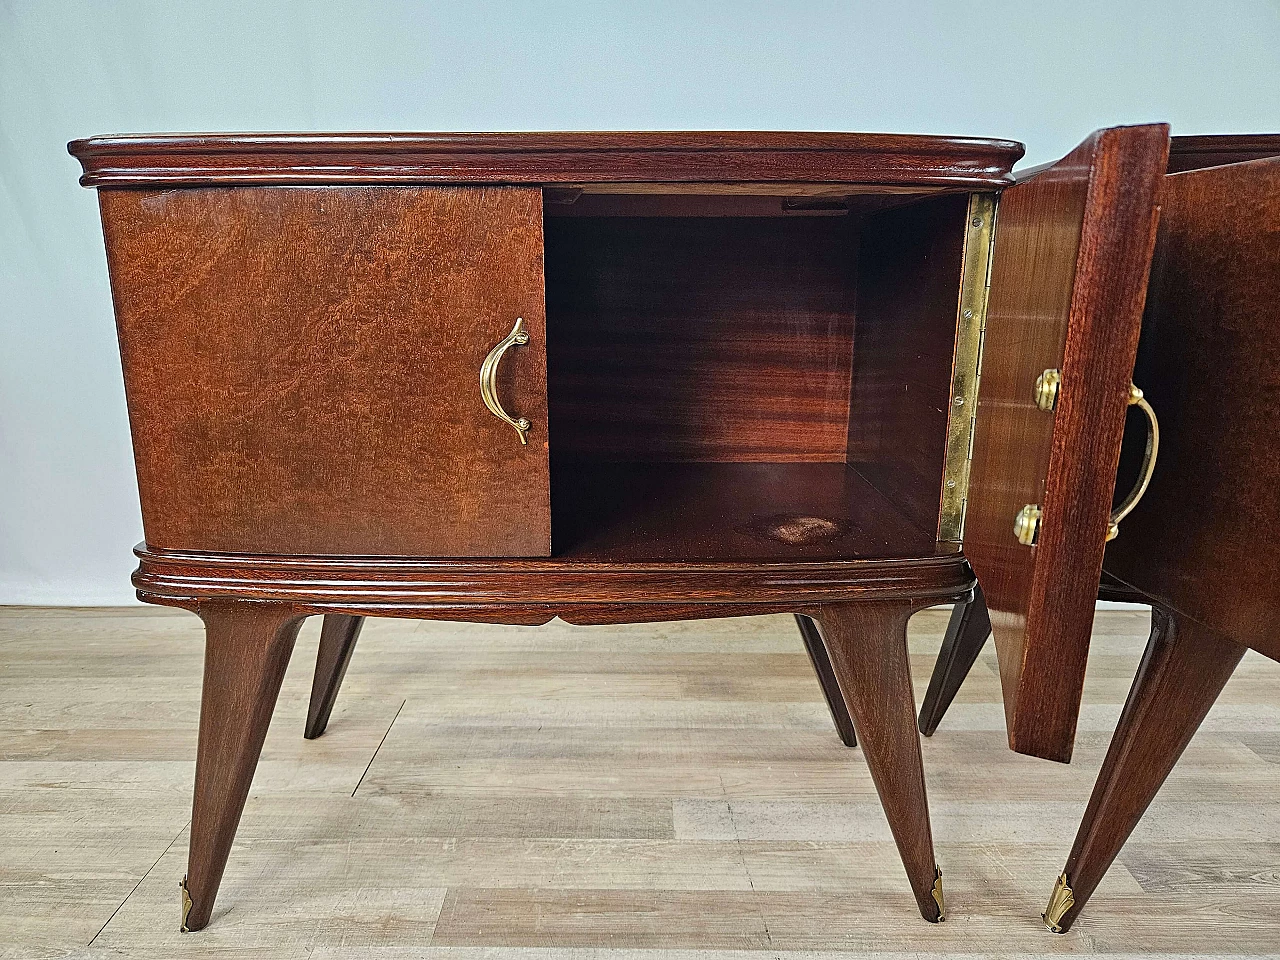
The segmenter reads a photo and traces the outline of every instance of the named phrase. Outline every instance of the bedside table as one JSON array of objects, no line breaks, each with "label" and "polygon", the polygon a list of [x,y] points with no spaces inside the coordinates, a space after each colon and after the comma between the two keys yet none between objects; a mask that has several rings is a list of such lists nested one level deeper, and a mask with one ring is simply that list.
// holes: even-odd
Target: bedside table
[{"label": "bedside table", "polygon": [[823,685],[848,708],[924,918],[943,918],[905,644],[913,611],[970,596],[978,574],[1001,646],[1011,741],[1017,750],[1062,759],[1069,757],[1123,431],[1169,133],[1162,124],[1099,131],[1064,160],[1015,183],[1010,170],[1023,148],[1007,141],[886,135],[737,133],[207,135],[92,138],[69,145],[100,200],[146,536],[134,581],[141,599],[189,608],[204,618],[207,640],[184,930],[207,924],[297,630],[306,615],[329,614],[308,733],[320,732],[364,615],[520,624],[637,622],[791,612],[813,620],[830,672]]}]

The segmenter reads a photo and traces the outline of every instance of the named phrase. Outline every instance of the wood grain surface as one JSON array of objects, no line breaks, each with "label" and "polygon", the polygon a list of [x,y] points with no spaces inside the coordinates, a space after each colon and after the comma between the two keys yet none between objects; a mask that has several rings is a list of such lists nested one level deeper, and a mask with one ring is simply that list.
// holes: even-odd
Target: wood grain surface
[{"label": "wood grain surface", "polygon": [[[265,553],[446,556],[546,556],[550,538],[540,190],[436,187],[141,191],[103,191],[100,196],[147,542],[158,548]],[[508,333],[521,316],[532,338],[504,359],[498,389],[509,411],[533,421],[528,446],[484,408],[477,375],[488,351]]]},{"label": "wood grain surface", "polygon": [[1173,173],[1280,156],[1280,134],[1250,134],[1220,135],[1176,136],[1171,138],[1168,172]]},{"label": "wood grain surface", "polygon": [[848,462],[866,465],[863,475],[919,527],[936,534],[943,475],[967,203],[967,195],[933,198],[868,216],[861,226],[856,333],[848,417]]},{"label": "wood grain surface", "polygon": [[[1149,490],[1106,553],[1107,571],[1175,610],[1271,656],[1280,656],[1280,633],[1274,622],[1280,600],[1280,544],[1267,532],[1280,526],[1280,452],[1275,443],[1273,423],[1280,388],[1280,160],[1276,158],[1166,176],[1161,216],[1135,377],[1162,421],[1160,458]],[[1131,461],[1121,468],[1125,483],[1135,474]],[[1141,442],[1142,423],[1131,429],[1134,444]]]},{"label": "wood grain surface", "polygon": [[1065,930],[1074,923],[1214,704],[1248,649],[1218,632],[1175,614],[1153,611],[1153,631],[1064,868],[1072,890],[1074,902],[1058,924]]},{"label": "wood grain surface", "polygon": [[213,598],[287,601],[306,611],[446,619],[495,618],[495,622],[543,623],[555,616],[570,618],[608,616],[613,623],[631,614],[641,620],[666,607],[674,615],[677,610],[709,617],[739,615],[757,606],[794,612],[801,598],[815,603],[873,599],[930,598],[942,602],[968,595],[974,581],[967,563],[958,552],[940,552],[930,557],[906,559],[732,561],[654,560],[627,562],[586,558],[575,559],[441,560],[382,558],[259,557],[159,551],[140,545],[135,550],[141,563],[132,580],[142,598],[152,602],[188,606]]},{"label": "wood grain surface", "polygon": [[82,162],[84,186],[164,185],[466,182],[473,183],[708,182],[830,182],[898,187],[962,188],[1008,184],[1012,166],[1024,153],[1022,145],[1011,141],[884,134],[715,131],[711,132],[212,134],[111,136],[72,141],[67,149]]},{"label": "wood grain surface", "polygon": [[364,621],[363,617],[334,614],[324,618],[304,733],[305,738],[314,739],[322,735],[327,725],[352,656]]},{"label": "wood grain surface", "polygon": [[[984,591],[1002,668],[1010,746],[1016,751],[1065,762],[1070,758],[1106,536],[1155,228],[1157,196],[1169,149],[1166,125],[1101,130],[1061,161],[1002,193],[999,204],[964,546]],[[1034,384],[1047,368],[1063,371],[1056,412],[1044,412],[1035,405]],[[1014,536],[1015,516],[1026,505],[1039,504],[1043,512],[1037,545],[1024,547]]]},{"label": "wood grain surface", "polygon": [[586,463],[553,459],[553,548],[557,560],[640,564],[650,561],[828,561],[930,557],[953,549],[938,543],[930,528],[915,524],[858,472],[858,466],[839,463]]},{"label": "wood grain surface", "polygon": [[201,930],[209,921],[227,861],[302,618],[287,605],[213,602],[201,605],[199,613],[206,626],[206,643],[188,865],[183,888],[192,905],[180,918],[184,930]]},{"label": "wood grain surface", "polygon": [[633,461],[845,461],[857,270],[857,225],[848,217],[779,217],[547,218],[546,269],[549,385],[553,452],[557,457]]},{"label": "wood grain surface", "polygon": [[849,711],[839,687],[839,682],[835,675],[825,641],[815,621],[808,616],[796,614],[795,619],[808,655],[818,680],[838,735],[846,747],[857,747],[856,732]]},{"label": "wood grain surface", "polygon": [[[945,872],[948,922],[922,923],[862,753],[839,743],[792,616],[596,628],[551,624],[538,630],[381,619],[368,621],[324,737],[301,738],[321,626],[318,616],[302,625],[210,926],[198,934],[178,934],[178,888],[185,867],[204,646],[201,620],[181,610],[136,607],[105,610],[0,608],[0,954],[8,957],[273,958],[474,960],[479,951],[514,960],[667,958],[689,960],[782,956],[786,960],[916,954],[1033,957],[1061,954],[1255,956],[1275,954],[1280,806],[1280,665],[1249,653],[1070,933],[1054,939],[1038,920],[1051,883],[1060,870],[1148,636],[1146,613],[1102,610],[1096,620],[1075,761],[1066,767],[1019,756],[1006,749],[995,651],[984,650],[937,735],[922,744],[936,852]],[[907,639],[917,698],[922,696],[949,614],[939,609],[912,618]]]},{"label": "wood grain surface", "polygon": [[843,698],[858,735],[860,746],[900,854],[921,916],[934,923],[946,919],[932,837],[919,734],[916,725],[907,643],[907,627],[910,616],[924,605],[916,601],[835,604],[806,611],[818,624]]}]

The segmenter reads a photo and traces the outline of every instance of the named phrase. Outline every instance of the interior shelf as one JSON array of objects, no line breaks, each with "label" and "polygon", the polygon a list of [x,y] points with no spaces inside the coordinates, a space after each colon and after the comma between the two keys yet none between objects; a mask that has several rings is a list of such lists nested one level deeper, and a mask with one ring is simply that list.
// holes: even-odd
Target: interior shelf
[{"label": "interior shelf", "polygon": [[617,463],[560,460],[552,466],[552,556],[563,559],[628,562],[671,560],[766,561],[877,559],[931,556],[937,552],[936,531],[917,527],[852,466],[842,463]]}]

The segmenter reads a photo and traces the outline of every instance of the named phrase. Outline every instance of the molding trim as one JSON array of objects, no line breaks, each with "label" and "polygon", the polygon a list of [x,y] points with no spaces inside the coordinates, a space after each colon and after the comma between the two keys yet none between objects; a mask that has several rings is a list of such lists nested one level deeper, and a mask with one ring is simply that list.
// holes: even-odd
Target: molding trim
[{"label": "molding trim", "polygon": [[135,551],[141,562],[132,579],[140,600],[195,609],[203,602],[219,599],[293,603],[301,613],[327,612],[525,624],[543,623],[557,616],[575,623],[637,622],[795,611],[832,602],[910,598],[927,605],[966,597],[975,581],[960,553],[918,559],[767,563],[667,563],[624,564],[541,559],[467,560],[307,557],[260,557],[156,550],[142,544]]},{"label": "molding trim", "polygon": [[96,187],[414,183],[590,184],[595,183],[730,183],[777,184],[813,182],[903,188],[999,188],[1012,183],[1011,167],[1025,152],[1021,144],[1004,140],[883,134],[751,132],[604,132],[596,133],[463,133],[219,134],[103,136],[71,141],[67,150],[83,164],[82,185]]}]

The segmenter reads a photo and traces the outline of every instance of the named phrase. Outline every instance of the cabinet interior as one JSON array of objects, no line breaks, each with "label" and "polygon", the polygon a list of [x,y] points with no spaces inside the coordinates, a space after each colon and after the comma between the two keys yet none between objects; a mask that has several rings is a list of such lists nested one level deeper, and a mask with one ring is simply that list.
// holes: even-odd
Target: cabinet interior
[{"label": "cabinet interior", "polygon": [[819,197],[646,193],[573,195],[572,191],[547,191],[544,204],[553,555],[598,559],[836,559],[927,555],[935,551],[967,202],[964,194],[876,194]]}]

